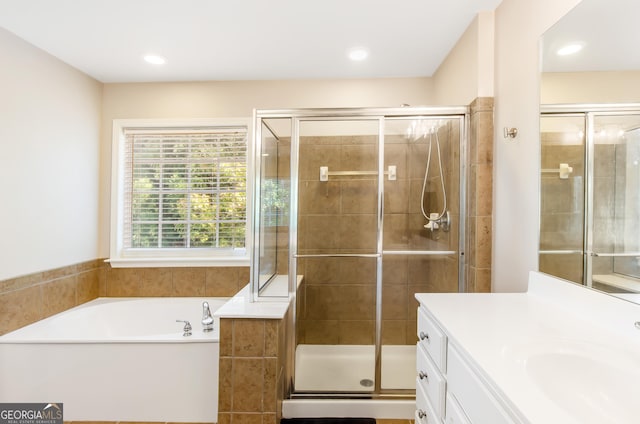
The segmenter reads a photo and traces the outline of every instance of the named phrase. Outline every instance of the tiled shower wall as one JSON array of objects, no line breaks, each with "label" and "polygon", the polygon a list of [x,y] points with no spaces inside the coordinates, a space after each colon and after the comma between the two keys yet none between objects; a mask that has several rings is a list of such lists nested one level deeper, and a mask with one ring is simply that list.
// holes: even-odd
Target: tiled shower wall
[{"label": "tiled shower wall", "polygon": [[[540,250],[583,250],[584,202],[584,177],[585,173],[584,162],[584,138],[580,144],[575,142],[571,143],[566,142],[564,133],[546,132],[541,134],[542,149],[541,154],[541,169],[554,169],[559,167],[559,163],[569,163],[573,168],[573,172],[568,179],[560,179],[558,174],[542,174],[541,181],[541,211]],[[583,258],[581,254],[541,254],[540,259],[540,270],[571,281],[582,282],[583,278]]]},{"label": "tiled shower wall", "polygon": [[[541,183],[541,215],[540,250],[583,250],[585,209],[584,196],[585,185],[584,138],[576,144],[575,135],[571,134],[573,142],[567,143],[567,134],[560,132],[544,132],[542,136],[542,157],[541,168],[546,169],[558,168],[559,163],[568,163],[574,168],[568,179],[560,179],[557,174],[542,174]],[[626,192],[625,170],[627,146],[623,143],[613,141],[607,142],[597,139],[594,148],[594,224],[593,228],[594,250],[602,252],[613,252],[620,247],[624,239],[625,196]],[[542,254],[540,258],[540,270],[578,283],[583,283],[583,258],[581,254]],[[598,257],[593,259],[593,274],[610,274],[614,272],[614,260],[610,257]],[[619,258],[618,265],[625,269],[627,259]]]},{"label": "tiled shower wall", "polygon": [[249,281],[249,267],[175,268],[112,268],[99,259],[6,280],[0,281],[0,335],[63,311],[101,296],[119,297],[124,296],[148,297],[157,296],[205,296],[228,297],[232,296]]},{"label": "tiled shower wall", "polygon": [[[351,136],[347,137],[300,137],[299,253],[376,253],[377,180],[375,176],[353,177],[331,177],[328,182],[318,182],[319,166],[329,166],[330,170],[369,171],[377,169],[377,136]],[[375,334],[376,258],[307,258],[298,260],[298,271],[305,276],[298,300],[300,310],[297,323],[297,343],[316,344],[373,344]],[[385,141],[385,166],[397,165],[397,181],[385,181],[384,248],[390,250],[458,250],[458,227],[453,225],[450,232],[431,232],[423,228],[425,222],[420,210],[420,200],[427,155],[427,139],[409,142],[403,137],[386,136]],[[386,256],[383,262],[382,340],[384,344],[411,344],[415,342],[417,304],[413,295],[417,292],[452,292],[458,289],[457,255],[452,257]],[[452,122],[439,129],[449,210],[454,223],[459,221],[459,153],[458,149],[459,127]],[[434,137],[431,168],[426,197],[427,211],[439,213],[443,203]]]},{"label": "tiled shower wall", "polygon": [[468,292],[491,292],[492,230],[493,166],[494,131],[493,118],[494,98],[478,98],[470,104],[470,117],[467,166],[468,170],[467,181],[467,211],[466,264],[465,268],[466,276],[466,287]]}]

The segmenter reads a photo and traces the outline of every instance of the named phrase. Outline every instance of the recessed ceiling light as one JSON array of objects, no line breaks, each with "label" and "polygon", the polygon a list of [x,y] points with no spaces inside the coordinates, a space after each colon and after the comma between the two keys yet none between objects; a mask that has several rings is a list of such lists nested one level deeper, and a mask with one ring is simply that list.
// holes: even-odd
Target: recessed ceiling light
[{"label": "recessed ceiling light", "polygon": [[348,56],[351,60],[356,61],[361,61],[367,58],[368,56],[368,52],[366,49],[362,48],[355,48],[351,50],[350,50],[348,54]]},{"label": "recessed ceiling light", "polygon": [[144,56],[144,60],[149,63],[151,64],[158,65],[162,65],[166,63],[166,59],[162,56],[149,54]]},{"label": "recessed ceiling light", "polygon": [[556,51],[557,55],[562,56],[571,55],[576,53],[583,49],[584,45],[579,43],[573,43],[564,46]]}]

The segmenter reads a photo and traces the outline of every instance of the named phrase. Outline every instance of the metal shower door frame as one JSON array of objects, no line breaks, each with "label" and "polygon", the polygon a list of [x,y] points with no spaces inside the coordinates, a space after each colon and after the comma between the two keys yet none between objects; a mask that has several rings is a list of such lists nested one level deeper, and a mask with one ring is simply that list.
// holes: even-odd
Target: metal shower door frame
[{"label": "metal shower door frame", "polygon": [[[583,240],[583,278],[582,285],[592,288],[593,259],[599,256],[624,256],[623,254],[599,253],[594,251],[594,239],[593,234],[594,223],[595,147],[595,121],[597,117],[606,116],[618,116],[623,114],[632,115],[640,115],[640,103],[617,103],[613,104],[571,104],[541,105],[540,112],[541,117],[546,116],[578,116],[584,118],[585,134],[585,152],[584,156],[585,170],[584,205]],[[539,229],[538,234],[540,234],[541,226],[541,220],[539,220]]]},{"label": "metal shower door frame", "polygon": [[[254,121],[257,128],[264,119],[291,118],[290,196],[289,223],[289,290],[289,298],[293,300],[291,309],[293,326],[289,343],[289,356],[295,360],[295,342],[297,323],[296,311],[297,293],[297,259],[305,257],[367,257],[376,259],[375,376],[375,384],[373,392],[337,393],[295,393],[295,365],[292,370],[292,380],[290,384],[296,397],[389,398],[415,398],[415,390],[393,390],[381,388],[382,314],[382,274],[384,213],[384,154],[385,120],[391,118],[459,119],[460,128],[459,145],[460,157],[459,161],[460,187],[459,192],[460,200],[458,250],[458,292],[465,292],[465,237],[467,153],[467,140],[469,121],[469,108],[463,107],[429,107],[300,109],[254,110]],[[300,121],[340,121],[378,121],[377,217],[376,254],[344,254],[298,255],[298,225]],[[256,177],[256,187],[259,187],[259,173]],[[255,145],[256,152],[261,146]],[[252,296],[256,301],[260,298]]]}]

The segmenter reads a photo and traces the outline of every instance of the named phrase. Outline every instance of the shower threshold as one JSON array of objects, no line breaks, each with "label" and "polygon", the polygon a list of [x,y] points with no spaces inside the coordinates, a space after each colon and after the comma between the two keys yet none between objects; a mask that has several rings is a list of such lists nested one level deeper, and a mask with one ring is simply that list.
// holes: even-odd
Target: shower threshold
[{"label": "shower threshold", "polygon": [[[317,345],[301,344],[296,347],[295,370],[295,392],[316,392],[334,393],[338,392],[359,393],[369,393],[374,391],[375,385],[375,347],[371,345]],[[381,389],[386,390],[415,390],[415,355],[416,349],[415,345],[383,345],[381,359]]]}]

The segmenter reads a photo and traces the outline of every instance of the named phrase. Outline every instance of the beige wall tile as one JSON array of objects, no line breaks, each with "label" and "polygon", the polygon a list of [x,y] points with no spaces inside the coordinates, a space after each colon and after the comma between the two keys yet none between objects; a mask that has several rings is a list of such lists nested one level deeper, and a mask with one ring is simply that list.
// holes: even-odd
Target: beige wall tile
[{"label": "beige wall tile", "polygon": [[[408,180],[401,180],[391,181],[385,180],[384,187],[384,210],[385,214],[403,213],[407,213],[408,211],[407,205],[414,200],[410,195],[411,182]],[[414,201],[419,207],[419,198]]]},{"label": "beige wall tile", "polygon": [[221,357],[219,361],[219,379],[218,410],[221,412],[230,412],[232,407],[233,381],[233,375],[232,358],[226,357]]},{"label": "beige wall tile", "polygon": [[106,295],[110,297],[134,297],[140,295],[140,288],[142,275],[142,271],[139,269],[131,268],[109,268],[107,271]]},{"label": "beige wall tile", "polygon": [[254,414],[246,413],[237,413],[233,412],[232,415],[232,424],[262,424],[262,413],[252,413]]},{"label": "beige wall tile", "polygon": [[478,216],[490,216],[492,213],[492,206],[493,168],[491,164],[476,165],[477,175],[477,192],[476,197],[477,199],[476,212]]},{"label": "beige wall tile", "polygon": [[265,338],[265,324],[264,320],[254,319],[235,319],[233,325],[233,357],[262,357],[264,354]]},{"label": "beige wall tile", "polygon": [[239,267],[237,268],[238,272],[237,280],[238,284],[238,290],[242,289],[245,286],[250,282],[250,268],[248,267]]},{"label": "beige wall tile", "polygon": [[220,356],[232,356],[233,350],[233,329],[234,319],[222,318],[220,320]]},{"label": "beige wall tile", "polygon": [[44,318],[42,303],[41,287],[36,286],[1,294],[0,295],[0,311],[2,311],[0,322],[0,335],[19,328]]},{"label": "beige wall tile", "polygon": [[339,344],[340,339],[339,330],[339,321],[335,320],[324,320],[317,319],[313,320],[306,320],[303,322],[305,334],[305,343],[310,344]]},{"label": "beige wall tile", "polygon": [[475,266],[479,268],[491,268],[492,248],[492,218],[490,217],[478,217],[476,220],[476,241],[475,262]]},{"label": "beige wall tile", "polygon": [[[375,251],[376,239],[377,220],[375,214],[342,215],[336,220],[327,224],[338,228],[338,234],[336,239],[337,243],[335,247],[344,250],[356,250]],[[327,232],[327,227],[324,231]]]},{"label": "beige wall tile", "polygon": [[205,295],[207,296],[230,297],[235,295],[238,291],[238,268],[234,267],[215,267],[206,269],[205,284]]},{"label": "beige wall tile", "polygon": [[272,319],[264,321],[265,325],[265,334],[264,341],[265,339],[264,356],[267,357],[277,357],[280,348],[279,343],[283,335],[279,334],[279,329],[281,325],[281,320],[275,320]]},{"label": "beige wall tile", "polygon": [[392,256],[383,256],[383,285],[407,284],[408,260],[406,256]]},{"label": "beige wall tile", "polygon": [[372,320],[354,320],[352,321],[344,320],[339,322],[339,344],[345,345],[346,344],[373,344],[375,340],[375,322]]},{"label": "beige wall tile", "polygon": [[76,292],[77,280],[75,276],[65,277],[42,285],[42,294],[44,314],[47,317],[71,308],[77,305],[76,300]]},{"label": "beige wall tile", "polygon": [[93,270],[85,271],[77,275],[77,290],[76,294],[77,298],[77,304],[81,304],[97,298],[99,295],[99,270],[94,268]]},{"label": "beige wall tile", "polygon": [[299,231],[299,237],[298,241],[300,249],[335,249],[339,247],[339,242],[342,235],[339,223],[340,215],[322,215],[320,216],[301,216],[299,222],[302,226],[304,231]]},{"label": "beige wall tile", "polygon": [[277,415],[275,414],[266,413],[262,415],[262,424],[277,424]]},{"label": "beige wall tile", "polygon": [[217,424],[231,424],[231,420],[232,414],[230,413],[225,413],[219,412],[218,415],[218,419]]},{"label": "beige wall tile", "polygon": [[409,320],[408,322],[407,320],[407,325],[406,344],[415,344],[417,341],[417,320]]},{"label": "beige wall tile", "polygon": [[407,286],[403,285],[383,286],[382,293],[382,319],[390,319],[394,320],[407,319],[407,307],[406,307],[408,299]]},{"label": "beige wall tile", "polygon": [[[262,401],[264,382],[264,363],[262,358],[233,358],[233,383],[232,406],[232,411],[237,412],[262,412]],[[235,416],[231,419],[235,422]]]},{"label": "beige wall tile", "polygon": [[355,284],[364,285],[376,285],[376,268],[377,264],[375,258],[339,258],[339,270],[337,283],[341,285]]},{"label": "beige wall tile", "polygon": [[363,180],[345,181],[341,183],[341,208],[339,212],[343,214],[375,214],[377,211],[377,182],[372,179],[368,180]]},{"label": "beige wall tile", "polygon": [[76,264],[53,269],[42,272],[42,281],[49,281],[67,276],[72,275],[76,273]]},{"label": "beige wall tile", "polygon": [[171,268],[149,268],[141,270],[140,292],[140,296],[151,296],[164,297],[171,296],[173,292],[173,274]]},{"label": "beige wall tile", "polygon": [[43,273],[41,272],[1,281],[0,282],[0,294],[12,291],[29,287],[40,283],[45,280],[43,280]]},{"label": "beige wall tile", "polygon": [[341,205],[340,203],[341,197],[341,183],[333,181],[322,182],[318,181],[302,181],[299,185],[299,212],[301,215],[314,214],[339,214]]},{"label": "beige wall tile", "polygon": [[345,145],[341,147],[340,154],[340,171],[372,171],[377,169],[377,144],[360,144],[358,145]]},{"label": "beige wall tile", "polygon": [[375,286],[346,286],[307,286],[307,315],[309,319],[330,319],[347,320],[374,319],[375,315]]},{"label": "beige wall tile", "polygon": [[202,268],[175,268],[173,271],[173,296],[184,296],[188,297],[195,296],[204,296],[205,290],[206,271]]},{"label": "beige wall tile", "polygon": [[476,269],[476,279],[475,284],[476,292],[485,293],[491,293],[491,269]]},{"label": "beige wall tile", "polygon": [[382,325],[382,345],[394,345],[413,344],[411,343],[407,343],[406,333],[407,331],[407,320],[383,320]]},{"label": "beige wall tile", "polygon": [[264,376],[263,399],[263,405],[262,412],[276,412],[276,408],[277,392],[276,394],[278,371],[277,362],[278,362],[276,358],[264,358]]},{"label": "beige wall tile", "polygon": [[309,180],[314,181],[319,179],[319,168],[322,166],[328,166],[330,171],[337,171],[341,170],[339,151],[339,147],[332,145],[325,145],[317,144],[311,145],[303,142],[301,138],[301,144],[299,150],[299,178],[304,181]]}]

